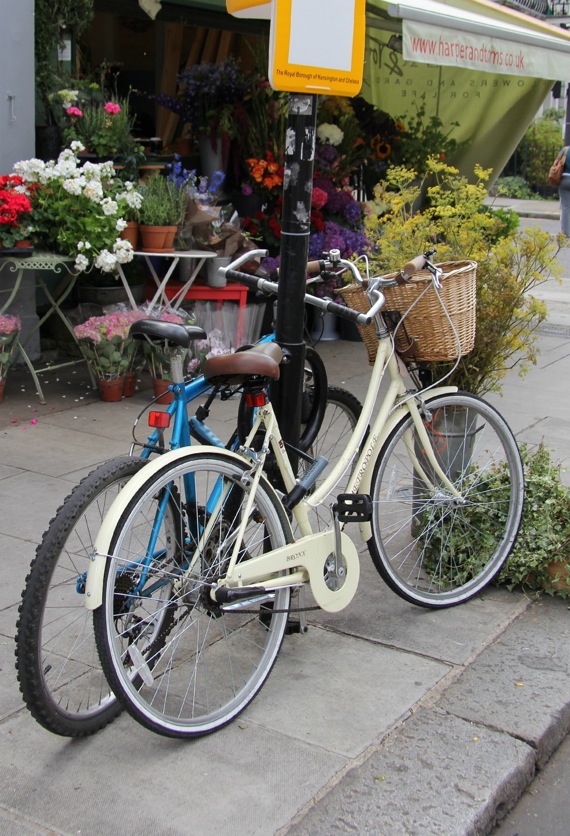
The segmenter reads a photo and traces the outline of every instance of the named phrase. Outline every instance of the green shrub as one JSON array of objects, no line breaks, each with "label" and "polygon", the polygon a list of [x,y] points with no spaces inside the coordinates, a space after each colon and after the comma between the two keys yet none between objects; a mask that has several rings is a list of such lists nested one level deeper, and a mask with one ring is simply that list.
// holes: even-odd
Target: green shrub
[{"label": "green shrub", "polygon": [[[516,368],[522,376],[537,359],[536,329],[546,316],[546,305],[531,295],[533,289],[552,276],[558,277],[562,271],[556,260],[559,250],[568,240],[562,236],[554,237],[539,229],[516,230],[516,220],[510,212],[486,209],[487,187],[490,172],[476,166],[474,183],[459,174],[458,170],[430,157],[424,186],[414,186],[415,171],[401,167],[390,168],[385,181],[377,187],[374,209],[365,220],[366,233],[373,249],[370,259],[374,273],[386,273],[400,269],[406,261],[436,246],[438,262],[470,259],[478,262],[477,281],[477,323],[474,349],[463,357],[447,382],[474,394],[501,390],[501,381],[510,369]],[[452,363],[431,366],[438,377],[451,369]],[[413,211],[422,190],[427,195],[422,211]]]},{"label": "green shrub", "polygon": [[540,196],[532,190],[525,178],[521,176],[500,177],[495,184],[495,189],[497,196],[518,199],[539,199]]},{"label": "green shrub", "polygon": [[560,465],[553,462],[549,450],[541,444],[538,448],[532,451],[525,445],[521,446],[525,478],[525,503],[521,525],[516,543],[505,565],[498,576],[497,582],[505,584],[511,589],[517,586],[569,598],[569,589],[564,588],[565,583],[570,584],[570,489],[562,484],[560,478]]},{"label": "green shrub", "polygon": [[548,184],[548,173],[553,161],[563,145],[563,138],[560,123],[550,118],[541,117],[528,128],[520,145],[520,149],[526,160],[526,179],[531,183],[537,183]]}]

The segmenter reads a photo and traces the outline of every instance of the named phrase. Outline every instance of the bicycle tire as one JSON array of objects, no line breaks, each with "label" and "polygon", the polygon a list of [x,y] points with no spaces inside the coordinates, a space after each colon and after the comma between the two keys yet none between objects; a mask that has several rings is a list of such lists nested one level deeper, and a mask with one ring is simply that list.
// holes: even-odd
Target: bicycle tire
[{"label": "bicycle tire", "polygon": [[[462,392],[425,399],[428,414],[423,419],[437,460],[461,495],[460,501],[454,499],[443,483],[439,483],[421,448],[409,413],[391,432],[376,461],[371,484],[373,506],[372,535],[368,545],[374,564],[387,585],[407,602],[430,608],[450,607],[465,602],[477,594],[496,576],[510,553],[520,525],[524,498],[524,480],[520,454],[512,432],[500,414],[486,402],[469,394]],[[431,492],[413,469],[406,444],[410,444],[435,486]]]},{"label": "bicycle tire", "polygon": [[[303,382],[299,449],[306,452],[314,441],[319,432],[326,409],[327,383],[327,375],[326,368],[322,359],[315,349],[307,346],[306,350]],[[253,408],[247,405],[245,393],[241,395],[238,408],[237,435],[241,443],[246,438],[251,428],[253,419]]]},{"label": "bicycle tire", "polygon": [[[217,730],[235,718],[255,697],[270,673],[282,643],[290,600],[290,590],[282,587],[270,599],[250,600],[245,611],[227,611],[210,598],[211,583],[223,577],[243,503],[250,486],[248,463],[222,451],[191,450],[152,473],[126,505],[112,536],[104,579],[103,603],[94,613],[95,634],[103,668],[116,695],[128,712],[147,729],[172,738],[192,738]],[[184,537],[188,553],[195,556],[191,572],[173,580],[171,596],[161,593],[161,582],[170,583],[173,577],[154,565],[154,555],[163,553],[162,547],[168,534],[156,522],[156,497],[159,492],[177,486],[182,496],[189,479],[198,494],[184,505],[185,526]],[[253,511],[247,521],[242,553],[248,557],[290,542],[291,534],[287,516],[270,484],[262,477],[257,489]],[[157,594],[158,603],[175,610],[171,630],[161,650],[152,652],[131,633],[130,621],[148,606],[148,595]],[[126,565],[133,574],[141,564],[136,560],[152,532],[153,552],[148,569],[152,592],[146,594],[146,581],[140,590],[129,592],[128,616],[117,622],[117,586]],[[218,479],[222,479],[223,509],[207,510]]]},{"label": "bicycle tire", "polygon": [[119,714],[121,707],[108,687],[100,666],[92,626],[92,614],[85,608],[81,580],[89,565],[93,541],[103,518],[122,485],[147,463],[142,458],[120,457],[103,464],[84,478],[64,501],[43,536],[25,581],[16,629],[16,666],[20,689],[26,705],[37,722],[50,731],[63,736],[78,737],[90,735],[107,725]]}]

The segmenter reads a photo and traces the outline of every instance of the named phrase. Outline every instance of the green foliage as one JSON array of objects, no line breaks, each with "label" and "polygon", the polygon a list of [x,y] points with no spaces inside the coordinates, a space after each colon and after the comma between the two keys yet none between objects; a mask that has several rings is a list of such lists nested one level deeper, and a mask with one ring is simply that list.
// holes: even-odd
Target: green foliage
[{"label": "green foliage", "polygon": [[408,168],[414,170],[417,175],[423,175],[428,170],[428,157],[435,156],[442,160],[451,155],[458,149],[459,144],[451,135],[454,128],[459,126],[459,122],[451,122],[448,129],[439,117],[434,115],[426,119],[426,109],[424,103],[413,116],[409,114],[397,117],[396,122],[401,128],[400,137],[393,155],[394,161],[398,160]]},{"label": "green foliage", "polygon": [[[462,359],[448,382],[474,394],[501,390],[501,381],[509,370],[516,367],[522,376],[537,359],[536,329],[546,316],[546,306],[531,295],[533,289],[552,276],[559,277],[562,270],[555,259],[560,248],[567,245],[564,236],[553,237],[541,230],[528,228],[519,233],[511,215],[500,210],[490,211],[485,207],[489,172],[477,166],[473,183],[459,174],[457,170],[431,157],[427,162],[427,174],[422,186],[415,185],[415,172],[401,167],[390,168],[385,182],[377,188],[373,212],[366,219],[366,233],[373,247],[371,264],[375,273],[385,273],[400,269],[404,262],[435,246],[439,262],[469,259],[478,261],[477,284],[477,324],[474,350]],[[427,197],[422,211],[414,211],[414,205],[424,190]],[[432,367],[438,375],[449,371],[453,364],[437,364]]]},{"label": "green foliage", "polygon": [[85,340],[79,340],[79,345],[82,353],[96,377],[110,380],[124,375],[132,366],[136,351],[138,346],[133,339],[126,339],[117,335],[109,339],[96,343]]},{"label": "green foliage", "polygon": [[534,192],[523,176],[509,176],[499,178],[495,184],[497,196],[518,199],[539,199],[540,196]]},{"label": "green foliage", "polygon": [[181,224],[184,218],[186,207],[186,194],[183,189],[179,189],[175,182],[156,171],[148,178],[147,182],[139,187],[140,191],[143,196],[143,202],[140,209],[140,223],[144,225],[157,226],[173,226]]},{"label": "green foliage", "polygon": [[563,138],[560,124],[551,118],[541,117],[528,128],[519,146],[527,161],[527,168],[526,175],[529,182],[542,183],[547,184],[549,170],[555,158],[563,146]]},{"label": "green foliage", "polygon": [[551,595],[557,594],[565,598],[569,597],[570,588],[566,590],[565,583],[570,584],[570,490],[560,482],[560,465],[553,462],[549,450],[542,445],[532,451],[524,444],[521,448],[525,477],[525,503],[521,525],[515,545],[497,580],[511,588],[520,585],[529,589],[543,591]]},{"label": "green foliage", "polygon": [[73,34],[77,37],[88,27],[93,16],[94,0],[34,0],[34,39],[37,92],[46,105],[49,91],[53,89],[57,66],[57,48],[63,45],[62,34],[64,30],[69,34]]},{"label": "green foliage", "polygon": [[[542,445],[531,451],[527,445],[521,445],[525,482],[524,510],[517,539],[509,557],[495,580],[511,589],[517,586],[566,598],[570,595],[570,556],[570,489],[561,484],[560,477],[560,466],[552,462],[550,451]],[[466,550],[461,525],[456,525],[453,533],[446,535],[445,547],[454,552],[453,580],[465,582],[481,571],[480,554],[487,554],[495,547],[498,533],[504,531],[504,513],[496,501],[497,492],[509,479],[506,464],[490,472],[486,471],[484,483],[469,485],[470,506],[461,512],[462,525],[469,527],[471,534],[469,541],[470,551]],[[442,546],[432,515],[428,520],[432,523],[426,545],[426,555],[435,561],[439,559]],[[468,472],[463,478],[464,489],[470,477]]]}]

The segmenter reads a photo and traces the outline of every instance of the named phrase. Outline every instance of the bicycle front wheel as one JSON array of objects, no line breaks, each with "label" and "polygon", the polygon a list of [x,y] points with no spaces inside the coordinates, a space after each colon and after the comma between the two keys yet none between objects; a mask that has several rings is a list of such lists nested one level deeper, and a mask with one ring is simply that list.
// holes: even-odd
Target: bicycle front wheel
[{"label": "bicycle front wheel", "polygon": [[[146,728],[169,737],[187,738],[212,732],[234,719],[257,694],[270,672],[282,642],[288,616],[290,593],[288,588],[224,606],[215,603],[210,596],[211,585],[224,577],[238,534],[250,488],[249,464],[223,453],[192,451],[156,472],[131,498],[112,536],[105,576],[102,606],[94,614],[94,624],[101,661],[112,688],[129,713]],[[239,546],[239,560],[246,560],[288,543],[291,537],[289,524],[280,502],[268,483],[263,478],[256,490],[255,501],[245,524],[245,533]],[[174,530],[161,511],[166,496],[181,496],[181,529]]]},{"label": "bicycle front wheel", "polygon": [[[393,591],[411,603],[432,608],[453,606],[472,598],[494,578],[508,557],[517,535],[523,508],[524,480],[519,450],[510,429],[498,412],[483,400],[463,392],[426,400],[423,420],[436,460],[459,494],[455,496],[429,463],[410,415],[406,416],[388,437],[375,464],[371,490],[373,502],[372,537],[367,544],[376,568]],[[414,457],[428,478],[423,477],[411,463]]]},{"label": "bicycle front wheel", "polygon": [[16,637],[16,665],[20,687],[25,703],[36,720],[49,731],[65,736],[78,737],[91,734],[102,728],[117,716],[121,708],[108,686],[100,665],[94,638],[92,613],[84,607],[84,590],[86,573],[90,562],[94,540],[103,519],[122,486],[145,465],[144,459],[121,457],[101,465],[77,485],[58,510],[39,546],[27,577],[19,610]]}]

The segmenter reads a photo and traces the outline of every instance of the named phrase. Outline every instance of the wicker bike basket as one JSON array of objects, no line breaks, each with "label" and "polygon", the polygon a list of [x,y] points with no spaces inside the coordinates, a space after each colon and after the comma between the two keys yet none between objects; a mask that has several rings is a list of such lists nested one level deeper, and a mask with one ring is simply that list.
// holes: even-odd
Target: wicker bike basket
[{"label": "wicker bike basket", "polygon": [[[417,271],[409,283],[385,289],[386,304],[383,312],[387,323],[395,332],[396,349],[405,361],[434,362],[454,360],[458,355],[458,338],[462,356],[471,351],[474,345],[476,317],[476,261],[460,261],[443,263],[436,265],[443,271],[442,284],[439,295],[457,332],[456,337],[446,316],[433,286],[420,296],[432,281],[431,274],[426,270]],[[354,283],[338,290],[348,306],[362,312],[368,312],[370,306],[364,289]],[[357,326],[368,351],[369,363],[374,364],[378,344],[375,325]],[[393,273],[383,277],[392,278],[399,274]]]}]

